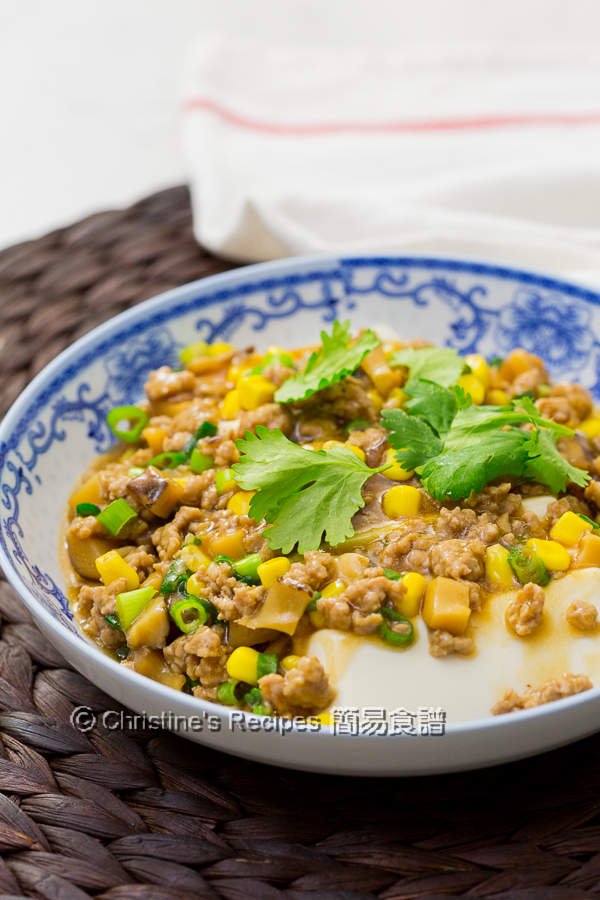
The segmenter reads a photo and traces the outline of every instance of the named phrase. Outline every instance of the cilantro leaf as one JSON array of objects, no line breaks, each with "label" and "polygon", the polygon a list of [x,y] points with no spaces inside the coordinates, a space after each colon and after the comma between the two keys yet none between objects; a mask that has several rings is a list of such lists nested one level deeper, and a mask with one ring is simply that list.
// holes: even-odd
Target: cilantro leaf
[{"label": "cilantro leaf", "polygon": [[420,379],[412,379],[404,386],[403,390],[411,399],[406,402],[405,406],[413,416],[423,416],[438,435],[443,435],[448,431],[456,414],[458,406],[457,397],[455,393],[431,381]]},{"label": "cilantro leaf", "polygon": [[352,517],[364,504],[361,489],[366,480],[384,467],[371,469],[346,448],[314,451],[305,449],[291,442],[277,429],[272,431],[263,426],[257,426],[256,433],[246,432],[245,438],[236,442],[241,454],[240,461],[233,466],[237,483],[245,490],[256,490],[248,513],[257,521],[265,519],[270,526],[264,533],[270,547],[288,553],[297,545],[300,553],[318,548],[324,538],[332,547],[353,535]]},{"label": "cilantro leaf", "polygon": [[402,365],[408,367],[411,379],[419,378],[428,380],[445,387],[455,384],[462,373],[465,365],[464,361],[453,348],[426,347],[418,349],[409,347],[395,352],[388,361],[391,366],[398,366]]},{"label": "cilantro leaf", "polygon": [[439,499],[447,497],[456,500],[469,496],[472,491],[479,492],[490,481],[501,476],[517,476],[522,474],[528,457],[526,442],[522,438],[524,433],[517,429],[501,430],[485,436],[472,445],[455,450],[445,451],[425,464],[421,474],[422,484],[431,495]]},{"label": "cilantro leaf", "polygon": [[321,331],[322,347],[317,351],[313,352],[304,371],[287,379],[276,392],[274,398],[276,402],[283,403],[302,400],[324,388],[337,383],[357,369],[367,353],[379,346],[380,341],[372,330],[366,330],[355,343],[351,343],[350,322],[341,323],[336,320],[333,324],[332,334],[328,335],[325,331]]},{"label": "cilantro leaf", "polygon": [[438,456],[443,448],[443,443],[428,424],[423,419],[409,415],[402,409],[392,409],[382,411],[382,424],[389,432],[388,440],[392,448],[396,450],[396,459],[407,471],[419,467],[430,458]]},{"label": "cilantro leaf", "polygon": [[583,488],[589,480],[589,475],[585,470],[571,465],[559,452],[552,432],[546,429],[538,429],[529,433],[529,437],[527,449],[529,456],[525,469],[525,478],[548,485],[554,494],[565,490],[567,482],[572,482]]},{"label": "cilantro leaf", "polygon": [[[514,476],[546,485],[555,493],[563,491],[569,481],[584,487],[590,479],[588,473],[571,465],[559,452],[555,442],[562,435],[573,435],[569,428],[543,418],[529,397],[520,397],[507,406],[473,405],[456,386],[450,391],[422,379],[415,379],[403,389],[412,396],[402,411],[383,411],[382,424],[390,431],[389,442],[396,451],[396,458],[404,467],[416,469],[426,490],[438,500],[463,498],[498,477]],[[408,424],[412,418],[416,424]]]}]

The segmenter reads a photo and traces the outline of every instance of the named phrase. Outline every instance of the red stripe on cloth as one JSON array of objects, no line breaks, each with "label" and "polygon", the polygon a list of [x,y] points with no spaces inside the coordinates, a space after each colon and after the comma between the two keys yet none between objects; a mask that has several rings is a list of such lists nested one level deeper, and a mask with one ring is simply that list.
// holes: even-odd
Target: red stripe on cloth
[{"label": "red stripe on cloth", "polygon": [[558,113],[520,114],[463,118],[382,121],[384,122],[351,121],[311,123],[279,123],[254,119],[239,114],[208,98],[192,98],[184,103],[184,111],[204,111],[212,113],[235,127],[258,132],[280,135],[313,135],[351,133],[405,133],[488,129],[514,127],[547,126],[575,126],[600,124],[600,112],[578,113]]}]

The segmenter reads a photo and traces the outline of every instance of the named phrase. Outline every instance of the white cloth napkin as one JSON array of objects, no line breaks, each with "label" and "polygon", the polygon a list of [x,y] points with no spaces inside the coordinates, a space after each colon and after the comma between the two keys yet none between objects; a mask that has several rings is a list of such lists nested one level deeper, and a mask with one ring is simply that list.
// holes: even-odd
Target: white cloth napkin
[{"label": "white cloth napkin", "polygon": [[292,48],[215,36],[200,41],[190,59],[184,96],[184,146],[189,167],[196,238],[217,254],[237,260],[254,261],[322,251],[358,253],[368,251],[443,252],[521,264],[567,274],[600,284],[600,55],[592,45],[482,46],[418,46],[396,53],[367,49]]}]

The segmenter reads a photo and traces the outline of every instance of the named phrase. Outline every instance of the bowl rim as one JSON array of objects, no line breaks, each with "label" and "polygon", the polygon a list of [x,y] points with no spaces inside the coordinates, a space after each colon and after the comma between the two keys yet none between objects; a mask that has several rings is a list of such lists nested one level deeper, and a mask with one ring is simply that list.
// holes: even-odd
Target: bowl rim
[{"label": "bowl rim", "polygon": [[[390,251],[379,254],[351,254],[319,253],[245,265],[183,284],[146,299],[100,324],[66,347],[39,372],[15,399],[0,423],[0,447],[5,446],[28,408],[30,403],[64,366],[70,358],[80,356],[82,351],[121,329],[123,323],[131,323],[175,301],[186,302],[198,291],[215,293],[213,289],[223,289],[265,273],[276,275],[310,266],[318,266],[324,270],[340,270],[344,264],[358,266],[411,265],[434,269],[438,266],[454,271],[528,282],[600,305],[600,292],[552,273],[517,267],[476,256],[464,258],[449,254],[401,254]],[[186,716],[216,716],[225,721],[231,714],[231,708],[174,690],[123,666],[106,654],[80,630],[72,631],[53,616],[26,586],[0,542],[0,563],[6,578],[32,614],[59,640],[92,657],[95,665],[129,684],[142,688],[163,704],[164,713],[170,711],[168,701],[174,697]],[[521,729],[529,727],[529,723],[556,715],[561,711],[589,704],[600,697],[600,686],[553,702],[501,715],[446,723],[445,735],[456,737],[482,731],[505,729],[515,725]],[[305,729],[293,722],[288,732],[300,739],[310,739],[310,735],[332,736],[336,739],[356,740],[354,735],[335,733],[332,726],[323,724],[317,731]],[[363,740],[396,740],[406,736],[393,734],[360,735]],[[219,302],[219,298],[209,296],[204,304],[198,295],[197,308]],[[245,711],[243,716],[249,721],[260,721],[264,718]]]}]

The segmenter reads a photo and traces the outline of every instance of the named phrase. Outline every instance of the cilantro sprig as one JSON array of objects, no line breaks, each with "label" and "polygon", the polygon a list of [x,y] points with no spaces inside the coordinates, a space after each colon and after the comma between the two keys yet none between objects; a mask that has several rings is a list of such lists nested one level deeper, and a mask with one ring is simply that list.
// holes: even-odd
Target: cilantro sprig
[{"label": "cilantro sprig", "polygon": [[384,468],[370,468],[346,448],[313,451],[302,448],[288,439],[277,429],[271,431],[264,426],[257,426],[256,433],[246,432],[245,438],[236,441],[241,457],[233,467],[238,485],[245,490],[257,490],[251,501],[249,513],[257,522],[264,518],[270,526],[264,533],[270,547],[289,554],[297,543],[299,553],[318,548],[324,538],[333,547],[354,534],[351,518],[364,504],[361,489],[366,480]]},{"label": "cilantro sprig", "polygon": [[382,423],[389,432],[389,440],[401,465],[416,470],[425,489],[437,499],[460,499],[480,490],[489,482],[499,477],[513,476],[547,485],[555,494],[564,490],[568,481],[584,487],[589,480],[589,474],[567,462],[557,449],[556,442],[561,435],[572,436],[572,430],[542,417],[529,397],[520,397],[507,406],[474,406],[458,387],[450,390],[422,379],[414,379],[403,388],[410,398],[405,409],[383,410]]},{"label": "cilantro sprig", "polygon": [[455,384],[463,372],[465,365],[464,359],[452,348],[443,348],[431,347],[417,348],[409,347],[396,351],[390,358],[388,363],[392,366],[406,366],[409,370],[410,379],[421,379],[430,381],[445,387]]},{"label": "cilantro sprig", "polygon": [[372,331],[367,329],[353,344],[351,340],[350,322],[341,323],[336,319],[333,324],[332,334],[328,335],[325,331],[321,331],[322,347],[311,355],[304,371],[287,379],[276,392],[274,399],[280,403],[286,403],[303,400],[320,390],[337,383],[357,369],[367,353],[379,346],[380,341]]}]

